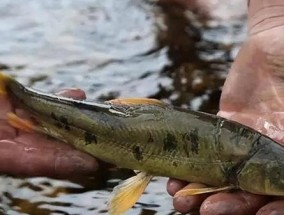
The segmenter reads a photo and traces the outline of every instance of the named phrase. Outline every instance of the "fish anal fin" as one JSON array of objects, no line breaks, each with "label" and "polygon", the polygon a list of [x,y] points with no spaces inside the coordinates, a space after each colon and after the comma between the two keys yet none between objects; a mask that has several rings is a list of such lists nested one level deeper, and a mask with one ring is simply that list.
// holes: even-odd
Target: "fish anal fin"
[{"label": "fish anal fin", "polygon": [[36,130],[35,126],[32,121],[20,118],[20,117],[15,114],[11,112],[7,114],[7,120],[9,124],[13,127],[26,132],[30,132],[30,133],[35,131]]},{"label": "fish anal fin", "polygon": [[113,192],[113,196],[110,200],[108,207],[109,209],[109,213],[112,215],[118,215],[122,214],[132,207],[137,201],[143,193],[145,190],[152,177],[152,176],[144,172],[141,172],[137,174],[137,175],[130,178],[123,182],[119,185],[115,187]]},{"label": "fish anal fin", "polygon": [[174,196],[175,197],[180,197],[196,195],[204,194],[209,193],[213,193],[217,192],[226,191],[234,189],[234,187],[232,186],[227,186],[223,187],[214,187],[196,188],[190,188],[181,190],[177,192]]},{"label": "fish anal fin", "polygon": [[166,104],[161,101],[156,99],[146,98],[118,98],[120,99],[115,99],[107,101],[108,103],[116,105],[134,106],[137,105],[152,105],[163,106],[167,106]]}]

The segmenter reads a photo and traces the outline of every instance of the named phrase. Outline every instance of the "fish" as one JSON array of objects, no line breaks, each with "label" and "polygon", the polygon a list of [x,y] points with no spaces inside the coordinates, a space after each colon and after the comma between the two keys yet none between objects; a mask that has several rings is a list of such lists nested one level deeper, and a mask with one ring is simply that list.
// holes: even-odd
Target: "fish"
[{"label": "fish", "polygon": [[7,113],[7,120],[13,127],[28,132],[37,132],[45,134],[62,141],[105,162],[113,164],[119,167],[134,170],[137,174],[118,185],[114,191],[108,207],[110,215],[123,214],[136,203],[154,176],[170,177],[189,182],[196,182],[209,186],[204,188],[186,189],[177,192],[175,196],[187,196],[224,191],[241,190],[256,194],[278,196],[284,196],[284,147],[270,138],[242,124],[211,114],[175,107],[155,99],[143,98],[120,98],[107,101],[83,101],[42,92],[23,85],[10,76],[0,72],[0,96],[8,96],[12,103],[31,113],[31,119],[24,119],[13,113]]}]

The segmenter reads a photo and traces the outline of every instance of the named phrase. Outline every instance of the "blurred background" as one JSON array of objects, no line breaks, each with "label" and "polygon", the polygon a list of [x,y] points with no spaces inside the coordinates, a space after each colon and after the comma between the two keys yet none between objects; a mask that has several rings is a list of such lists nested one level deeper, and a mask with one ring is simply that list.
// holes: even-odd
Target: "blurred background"
[{"label": "blurred background", "polygon": [[[13,75],[24,84],[48,92],[55,92],[63,88],[77,87],[86,91],[89,100],[106,100],[119,97],[148,97],[160,99],[176,106],[213,113],[217,113],[220,95],[225,78],[242,42],[246,36],[246,0],[229,1],[225,0],[85,0],[78,1],[73,0],[0,0],[0,69]],[[90,178],[76,178],[68,180],[57,180],[45,178],[30,178],[22,179],[5,176],[0,176],[0,214],[30,214],[34,215],[63,214],[71,215],[92,214],[107,214],[107,202],[112,188],[120,181],[128,177],[131,173],[125,170],[111,169]],[[166,178],[157,178],[150,185],[135,207],[127,214],[159,215],[175,214],[170,196],[166,192]]]}]

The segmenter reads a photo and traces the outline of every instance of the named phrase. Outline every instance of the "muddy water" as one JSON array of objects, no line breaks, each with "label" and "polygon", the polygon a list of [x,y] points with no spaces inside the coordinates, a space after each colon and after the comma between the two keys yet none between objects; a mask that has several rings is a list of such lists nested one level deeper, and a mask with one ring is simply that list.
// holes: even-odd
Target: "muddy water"
[{"label": "muddy water", "polygon": [[[222,86],[228,70],[246,34],[244,1],[240,0],[235,3],[228,3],[224,0],[215,1],[211,10],[195,4],[192,11],[166,3],[158,5],[155,1],[137,0],[84,0],[80,1],[66,0],[14,0],[0,0],[0,68],[8,72],[27,85],[50,92],[69,87],[80,87],[86,91],[89,99],[109,99],[117,97],[151,97],[160,99],[177,106],[216,113]],[[0,180],[0,214],[92,214],[107,214],[106,205],[111,190],[120,180],[128,177],[129,171],[111,170],[89,178],[78,178],[70,180],[57,180],[45,178],[32,178],[22,179],[3,176]],[[137,204],[127,213],[148,215],[157,214],[175,214],[165,187],[166,179],[157,177],[150,185]]]}]

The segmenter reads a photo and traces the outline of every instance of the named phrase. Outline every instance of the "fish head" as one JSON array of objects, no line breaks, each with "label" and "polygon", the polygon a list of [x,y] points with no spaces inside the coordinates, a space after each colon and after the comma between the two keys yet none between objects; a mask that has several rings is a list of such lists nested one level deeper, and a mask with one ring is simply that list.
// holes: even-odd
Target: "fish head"
[{"label": "fish head", "polygon": [[265,145],[260,145],[253,155],[249,159],[244,162],[242,167],[238,174],[237,180],[238,178],[239,187],[243,190],[253,193],[258,194],[265,195],[284,196],[284,146],[281,145],[268,138],[264,141],[268,141]]}]

